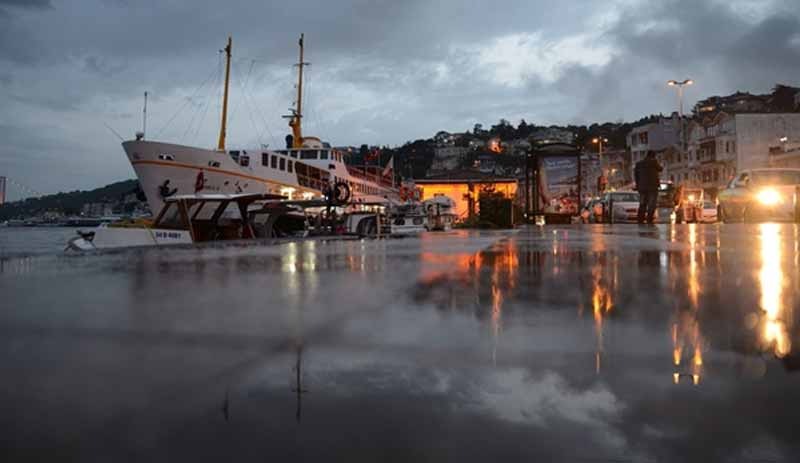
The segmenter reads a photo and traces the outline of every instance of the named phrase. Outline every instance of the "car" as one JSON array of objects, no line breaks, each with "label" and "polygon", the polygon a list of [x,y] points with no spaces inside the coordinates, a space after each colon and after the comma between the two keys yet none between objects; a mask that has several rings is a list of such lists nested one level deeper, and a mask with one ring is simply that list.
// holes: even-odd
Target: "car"
[{"label": "car", "polygon": [[698,221],[704,223],[712,223],[717,222],[718,218],[718,208],[716,203],[707,199],[703,201],[701,212],[700,216]]},{"label": "car", "polygon": [[606,192],[602,198],[603,212],[603,221],[608,223],[623,222],[636,222],[639,204],[639,193],[631,191]]},{"label": "car", "polygon": [[727,222],[797,221],[798,216],[796,207],[800,182],[800,169],[790,168],[763,168],[744,170],[737,174],[718,195],[718,217],[720,221]]}]

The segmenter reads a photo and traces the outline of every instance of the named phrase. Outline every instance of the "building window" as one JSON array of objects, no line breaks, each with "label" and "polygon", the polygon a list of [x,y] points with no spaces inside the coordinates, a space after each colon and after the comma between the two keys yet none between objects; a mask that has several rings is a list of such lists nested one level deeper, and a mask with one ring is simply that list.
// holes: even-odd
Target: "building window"
[{"label": "building window", "polygon": [[277,159],[278,159],[276,155],[272,155],[271,158],[271,168],[276,169],[277,167]]},{"label": "building window", "polygon": [[285,171],[286,163],[286,159],[282,157],[281,157],[279,161],[280,165],[279,169],[283,171],[284,169]]}]

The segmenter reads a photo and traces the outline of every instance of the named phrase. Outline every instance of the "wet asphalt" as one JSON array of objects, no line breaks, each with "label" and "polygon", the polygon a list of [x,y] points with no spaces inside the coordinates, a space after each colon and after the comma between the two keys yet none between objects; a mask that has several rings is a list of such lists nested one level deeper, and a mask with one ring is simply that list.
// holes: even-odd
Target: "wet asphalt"
[{"label": "wet asphalt", "polygon": [[417,238],[370,241],[304,241],[279,245],[136,250],[87,256],[44,255],[0,260],[0,426],[0,458],[4,461],[498,461],[799,461],[800,323],[795,315],[799,290],[800,228],[794,225],[596,225],[531,227],[508,231],[430,233]]}]

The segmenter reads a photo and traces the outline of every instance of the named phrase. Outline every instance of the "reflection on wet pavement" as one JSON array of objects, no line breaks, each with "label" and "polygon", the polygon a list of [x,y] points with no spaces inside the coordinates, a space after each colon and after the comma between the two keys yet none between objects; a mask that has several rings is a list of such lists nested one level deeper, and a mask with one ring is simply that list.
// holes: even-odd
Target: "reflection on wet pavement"
[{"label": "reflection on wet pavement", "polygon": [[3,453],[15,459],[64,457],[85,460],[144,459],[149,460],[258,458],[281,460],[375,460],[692,461],[797,461],[800,453],[795,437],[800,382],[795,313],[799,233],[794,225],[562,227],[530,228],[513,232],[449,233],[402,240],[333,242],[309,241],[270,247],[234,247],[140,251],[72,258],[39,256],[2,261],[0,286],[5,302],[0,313],[3,414]]}]

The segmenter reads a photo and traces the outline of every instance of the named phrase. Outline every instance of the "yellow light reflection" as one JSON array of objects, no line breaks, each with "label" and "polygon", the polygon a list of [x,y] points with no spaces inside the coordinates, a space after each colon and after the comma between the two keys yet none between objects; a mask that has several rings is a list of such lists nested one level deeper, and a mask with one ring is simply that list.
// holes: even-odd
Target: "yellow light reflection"
[{"label": "yellow light reflection", "polygon": [[697,272],[698,271],[697,256],[697,224],[689,224],[689,243],[691,247],[690,254],[688,289],[690,301],[694,310],[698,309],[699,294],[700,290]]},{"label": "yellow light reflection", "polygon": [[759,272],[759,283],[761,291],[760,305],[765,314],[766,319],[763,325],[762,335],[765,346],[772,349],[776,356],[783,357],[791,352],[791,341],[788,335],[784,320],[783,293],[783,288],[785,277],[782,265],[782,238],[779,224],[760,224],[761,268]]},{"label": "yellow light reflection", "polygon": [[611,294],[603,277],[604,266],[599,261],[592,267],[592,305],[595,328],[596,339],[597,341],[595,355],[595,366],[596,374],[599,374],[601,367],[601,359],[604,348],[603,335],[603,328],[604,316],[611,310],[613,303]]}]

